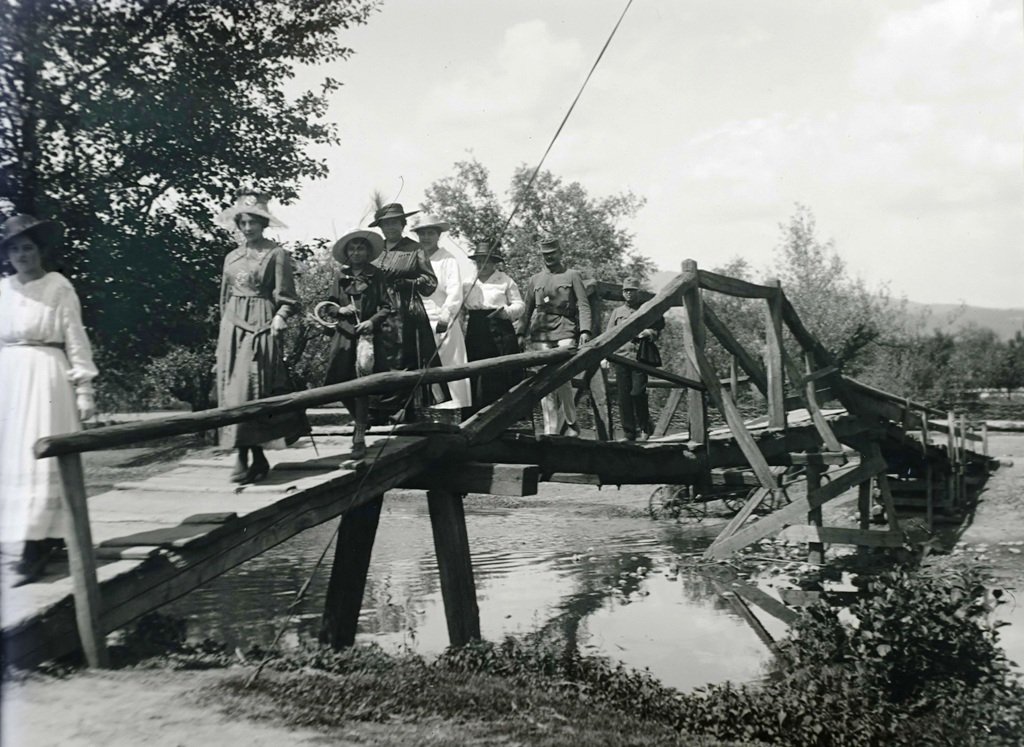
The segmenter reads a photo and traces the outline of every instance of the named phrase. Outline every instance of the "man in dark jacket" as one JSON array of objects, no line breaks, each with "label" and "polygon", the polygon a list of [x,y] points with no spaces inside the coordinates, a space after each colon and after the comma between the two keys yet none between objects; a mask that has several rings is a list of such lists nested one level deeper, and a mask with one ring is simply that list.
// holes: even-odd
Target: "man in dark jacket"
[{"label": "man in dark jacket", "polygon": [[[650,416],[647,388],[648,374],[615,362],[614,367],[621,426],[627,441],[646,441],[654,431]],[[665,325],[663,318],[659,317],[650,327],[642,331],[618,351],[620,355],[651,365],[660,365],[660,356],[656,344],[658,338]],[[640,307],[640,282],[628,280],[622,286],[624,304],[613,310],[608,322],[609,329],[623,323]]]}]

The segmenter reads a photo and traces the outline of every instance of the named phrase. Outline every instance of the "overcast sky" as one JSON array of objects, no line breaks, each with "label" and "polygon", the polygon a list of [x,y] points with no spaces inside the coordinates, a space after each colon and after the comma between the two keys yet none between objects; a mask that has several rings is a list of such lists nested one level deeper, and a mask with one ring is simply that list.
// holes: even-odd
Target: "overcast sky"
[{"label": "overcast sky", "polygon": [[[760,269],[769,263],[779,230],[799,201],[812,209],[822,238],[832,238],[854,274],[920,302],[962,302],[989,307],[1024,307],[1024,46],[1020,0],[894,0],[840,3],[817,0],[635,0],[545,166],[567,181],[578,180],[593,196],[631,190],[648,201],[632,224],[638,250],[669,271],[689,256],[708,269],[740,254]],[[367,25],[344,32],[343,39],[357,53],[346,63],[302,72],[296,83],[309,86],[326,73],[343,81],[330,106],[343,143],[320,151],[332,167],[329,179],[309,183],[298,202],[279,211],[291,228],[278,234],[285,240],[337,235],[366,222],[372,189],[414,208],[431,182],[452,173],[452,164],[471,153],[490,170],[495,191],[503,194],[517,165],[535,165],[624,6],[626,0],[387,0]]]}]

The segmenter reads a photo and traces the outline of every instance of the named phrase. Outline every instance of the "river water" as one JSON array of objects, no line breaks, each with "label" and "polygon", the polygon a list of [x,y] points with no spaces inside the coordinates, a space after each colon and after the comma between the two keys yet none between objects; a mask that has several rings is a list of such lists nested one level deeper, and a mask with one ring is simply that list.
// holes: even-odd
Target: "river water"
[{"label": "river water", "polygon": [[[583,652],[606,655],[636,669],[648,668],[661,682],[684,690],[727,680],[742,682],[757,679],[768,656],[767,647],[686,559],[707,545],[709,530],[649,519],[644,513],[651,487],[635,486],[621,488],[542,484],[539,496],[512,499],[470,495],[466,501],[467,525],[474,567],[483,637],[497,642],[507,634],[575,640]],[[395,490],[386,495],[367,582],[357,642],[374,642],[394,652],[407,648],[428,656],[442,652],[448,641],[425,493]],[[190,640],[214,639],[234,646],[269,645],[288,616],[287,609],[335,532],[336,520],[307,531],[227,573],[161,610],[187,619]],[[333,551],[332,543],[306,597],[287,625],[281,647],[295,646],[300,638],[317,636]],[[759,615],[773,635],[782,636],[785,627],[765,614]]]}]

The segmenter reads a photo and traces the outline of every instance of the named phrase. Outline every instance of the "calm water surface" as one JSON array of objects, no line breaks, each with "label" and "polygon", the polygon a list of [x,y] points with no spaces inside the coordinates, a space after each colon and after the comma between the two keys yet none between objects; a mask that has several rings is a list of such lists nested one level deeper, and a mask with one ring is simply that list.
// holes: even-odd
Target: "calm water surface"
[{"label": "calm water surface", "polygon": [[[536,500],[469,496],[466,502],[467,523],[474,564],[483,637],[496,641],[509,634],[576,640],[583,651],[606,655],[635,668],[647,668],[666,684],[683,689],[726,680],[747,681],[757,678],[768,658],[766,647],[699,574],[677,568],[681,557],[701,550],[708,541],[671,522],[654,522],[641,514],[650,488],[597,489],[545,484]],[[447,644],[447,632],[424,493],[387,494],[375,544],[360,621],[359,641],[373,641],[392,651],[407,647],[425,655],[440,653]],[[222,576],[162,610],[188,619],[190,639],[213,638],[233,646],[270,645],[288,608],[337,526],[334,520],[303,533]],[[282,639],[282,646],[295,646],[300,637],[316,637],[333,553],[332,545],[309,591]],[[773,635],[782,635],[784,626],[762,615]],[[566,490],[574,496],[563,505],[551,501]]]}]

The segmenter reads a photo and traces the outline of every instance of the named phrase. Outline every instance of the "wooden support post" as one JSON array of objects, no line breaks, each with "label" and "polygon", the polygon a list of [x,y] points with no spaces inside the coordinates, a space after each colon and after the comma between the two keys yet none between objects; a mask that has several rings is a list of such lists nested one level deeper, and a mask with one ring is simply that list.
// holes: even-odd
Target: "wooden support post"
[{"label": "wooden support post", "polygon": [[653,434],[655,438],[664,436],[667,432],[682,400],[683,394],[683,389],[675,389],[669,394],[665,405],[661,412]]},{"label": "wooden support post", "polygon": [[835,435],[821,411],[817,397],[815,379],[811,378],[814,360],[811,352],[805,352],[805,365],[808,376],[805,385],[804,397],[806,405],[816,429],[821,437],[827,450],[835,452],[842,451],[842,446]]},{"label": "wooden support post", "polygon": [[947,453],[950,470],[948,480],[948,496],[951,498],[954,509],[960,505],[958,491],[959,484],[958,479],[958,449],[956,445],[955,426],[955,416],[953,411],[947,411]]},{"label": "wooden support post", "polygon": [[982,452],[983,456],[987,457],[989,456],[988,437],[988,431],[987,422],[983,421],[981,426],[982,432]]},{"label": "wooden support post", "polygon": [[962,412],[959,417],[960,448],[959,451],[959,468],[960,494],[966,505],[968,499],[967,492],[967,439],[968,435],[966,418],[966,414]]},{"label": "wooden support post", "polygon": [[80,453],[71,453],[57,457],[60,477],[62,506],[67,519],[66,525],[69,530],[65,536],[75,603],[75,614],[79,637],[89,667],[106,668],[110,665],[100,616],[101,601],[96,572],[96,565],[86,498],[86,491]]},{"label": "wooden support post", "polygon": [[[862,531],[869,531],[871,526],[871,508],[872,486],[872,477],[858,484],[858,506],[859,528]],[[869,552],[869,548],[861,544],[858,548],[858,554],[865,554]]]},{"label": "wooden support post", "polygon": [[737,399],[739,395],[739,377],[737,360],[735,356],[730,356],[729,386],[733,398]]},{"label": "wooden support post", "polygon": [[765,283],[778,289],[777,293],[767,300],[765,364],[768,388],[767,392],[769,427],[777,429],[784,429],[786,425],[786,416],[785,407],[782,322],[782,301],[781,284],[779,280],[775,279]]},{"label": "wooden support post", "polygon": [[934,528],[934,499],[933,470],[931,461],[927,459],[926,464],[926,525],[929,532],[932,532]]},{"label": "wooden support post", "polygon": [[[807,473],[807,491],[809,495],[821,488],[822,469],[820,465],[809,463],[806,467]],[[808,562],[814,564],[822,564],[824,560],[824,544],[817,542],[810,542],[808,550]],[[811,509],[808,513],[807,520],[809,525],[821,528],[823,524],[822,508],[820,506]]]},{"label": "wooden support post", "polygon": [[319,639],[336,649],[353,646],[355,639],[357,625],[364,593],[372,550],[379,522],[383,499],[382,495],[343,514],[341,518],[337,537],[334,560],[328,585]]},{"label": "wooden support post", "polygon": [[442,490],[429,490],[427,494],[429,511],[439,572],[442,597],[444,602],[450,645],[458,647],[481,637],[479,614],[463,504],[463,495]]},{"label": "wooden support post", "polygon": [[[684,343],[702,351],[705,345],[705,331],[700,286],[694,285],[683,290],[683,301],[686,312],[687,323],[684,327]],[[707,409],[705,393],[695,390],[687,390],[687,409],[689,436],[690,441],[697,444],[707,444]],[[702,379],[701,375],[694,362],[687,360],[684,373],[688,378]],[[682,264],[683,274],[697,273],[697,262],[687,259]]]}]

